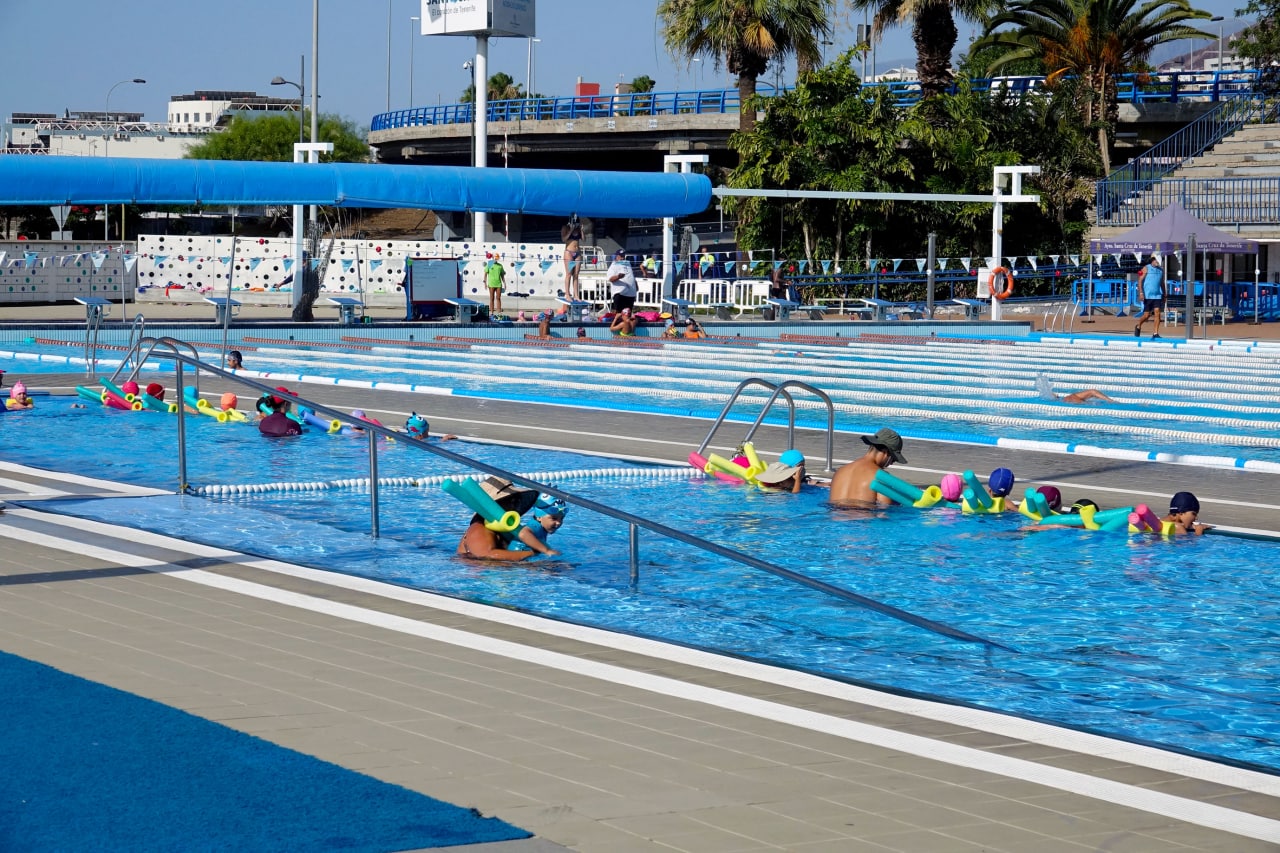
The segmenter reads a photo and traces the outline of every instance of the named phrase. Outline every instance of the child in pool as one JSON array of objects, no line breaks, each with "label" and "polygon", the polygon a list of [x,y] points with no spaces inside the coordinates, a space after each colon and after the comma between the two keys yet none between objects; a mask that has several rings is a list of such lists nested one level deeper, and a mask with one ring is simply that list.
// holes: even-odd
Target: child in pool
[{"label": "child in pool", "polygon": [[22,381],[18,381],[11,388],[10,395],[6,402],[6,408],[9,410],[25,410],[34,408],[34,402],[27,392],[26,386]]}]

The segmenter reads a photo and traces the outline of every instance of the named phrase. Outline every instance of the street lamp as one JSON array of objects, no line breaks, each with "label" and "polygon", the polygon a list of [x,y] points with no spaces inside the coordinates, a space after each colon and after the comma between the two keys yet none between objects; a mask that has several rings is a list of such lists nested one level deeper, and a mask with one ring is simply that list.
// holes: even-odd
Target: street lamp
[{"label": "street lamp", "polygon": [[388,0],[387,9],[387,20],[386,51],[387,57],[386,80],[386,112],[390,112],[391,94],[391,54],[392,32],[392,0]]},{"label": "street lamp", "polygon": [[1217,71],[1220,75],[1223,70],[1223,26],[1224,16],[1218,15],[1210,18],[1209,22],[1219,22],[1219,32],[1217,48]]},{"label": "street lamp", "polygon": [[[104,157],[109,157],[108,151],[110,134],[106,129],[106,124],[109,120],[110,112],[109,106],[111,95],[118,86],[130,83],[135,84],[145,84],[147,80],[139,78],[132,78],[119,81],[111,86],[106,96],[104,112]],[[104,241],[109,241],[109,206],[104,201]],[[123,236],[123,212],[122,214],[122,238]],[[119,123],[115,123],[117,133]]]},{"label": "street lamp", "polygon": [[534,81],[533,74],[533,54],[534,50],[533,45],[541,42],[541,38],[529,38],[527,41],[527,57],[526,98],[533,98],[533,85]]},{"label": "street lamp", "polygon": [[[305,90],[304,83],[290,81],[280,76],[276,76],[270,81],[272,85],[291,85],[299,90],[299,106],[298,110],[299,124],[299,143],[305,143]],[[305,54],[301,56],[300,75],[300,80],[305,81]]]},{"label": "street lamp", "polygon": [[409,96],[409,106],[411,109],[414,105],[414,52],[416,37],[418,35],[417,28],[413,25],[421,21],[419,16],[411,16],[410,55]]}]

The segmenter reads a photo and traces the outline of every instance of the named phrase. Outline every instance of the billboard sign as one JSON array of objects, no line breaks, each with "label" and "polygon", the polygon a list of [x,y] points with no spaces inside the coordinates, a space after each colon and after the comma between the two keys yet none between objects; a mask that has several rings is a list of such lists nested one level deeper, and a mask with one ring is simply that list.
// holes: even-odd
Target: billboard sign
[{"label": "billboard sign", "polygon": [[421,34],[426,35],[481,35],[504,36],[527,38],[535,36],[535,0],[421,0]]}]

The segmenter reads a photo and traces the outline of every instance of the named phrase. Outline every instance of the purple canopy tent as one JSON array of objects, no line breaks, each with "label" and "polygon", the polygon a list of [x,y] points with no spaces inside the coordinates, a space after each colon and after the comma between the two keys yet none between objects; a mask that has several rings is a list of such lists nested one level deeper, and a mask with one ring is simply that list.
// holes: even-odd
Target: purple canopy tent
[{"label": "purple canopy tent", "polygon": [[[1097,254],[1171,253],[1185,250],[1188,258],[1183,270],[1194,271],[1194,254],[1196,250],[1228,254],[1258,254],[1259,244],[1255,241],[1214,228],[1193,215],[1176,201],[1146,222],[1115,237],[1090,240],[1090,261]],[[1186,322],[1188,340],[1193,336],[1193,319],[1192,314],[1194,294],[1190,275],[1186,275]],[[1255,323],[1257,319],[1258,280],[1255,272]]]}]

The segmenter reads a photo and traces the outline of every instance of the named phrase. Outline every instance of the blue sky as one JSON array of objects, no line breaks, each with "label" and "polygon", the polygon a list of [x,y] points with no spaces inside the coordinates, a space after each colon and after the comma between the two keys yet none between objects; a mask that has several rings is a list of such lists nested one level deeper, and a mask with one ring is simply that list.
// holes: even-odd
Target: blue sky
[{"label": "blue sky", "polygon": [[[249,90],[286,97],[296,96],[293,87],[268,85],[274,75],[297,79],[300,55],[310,53],[312,0],[108,0],[0,0],[0,31],[5,32],[5,74],[0,76],[0,113],[104,110],[107,92],[116,81],[140,76],[148,84],[119,86],[111,97],[112,110],[143,111],[149,121],[163,121],[169,96],[205,89]],[[535,90],[550,95],[569,95],[577,78],[600,83],[603,92],[644,73],[654,78],[662,91],[730,85],[725,71],[674,62],[663,48],[655,14],[657,0],[537,0],[538,44],[534,46]],[[388,93],[387,52],[388,4],[392,10],[390,100],[393,110],[409,106],[411,17],[420,13],[416,0],[320,0],[320,112],[340,114],[362,128],[387,107]],[[474,42],[469,37],[413,37],[414,106],[454,102],[471,81],[462,64],[473,54]],[[506,71],[523,85],[528,67],[527,42],[521,39],[495,39],[490,48],[490,71]],[[888,32],[875,53],[879,69],[915,64],[908,29]],[[1199,8],[1231,18],[1240,0],[1200,0]],[[839,28],[830,51],[841,51],[854,41],[848,26]],[[972,25],[959,23],[961,48],[975,35]]]}]

